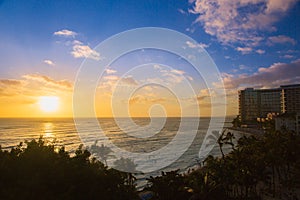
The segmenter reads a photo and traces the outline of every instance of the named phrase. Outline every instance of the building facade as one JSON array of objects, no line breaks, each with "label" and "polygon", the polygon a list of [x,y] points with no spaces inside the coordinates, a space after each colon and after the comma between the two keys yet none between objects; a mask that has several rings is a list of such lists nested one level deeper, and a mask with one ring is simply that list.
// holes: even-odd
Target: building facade
[{"label": "building facade", "polygon": [[259,91],[252,88],[247,88],[247,89],[239,91],[239,114],[241,118],[242,123],[243,122],[247,121],[248,122],[254,120],[252,119],[256,119],[259,114],[260,106],[259,101],[260,103],[259,92]]},{"label": "building facade", "polygon": [[300,113],[300,84],[292,85],[280,86],[280,88],[266,89],[259,89],[247,88],[244,90],[239,91],[239,112],[240,118],[243,123],[250,123],[255,121],[259,118],[266,118],[269,113],[277,115],[285,113]]},{"label": "building facade", "polygon": [[281,97],[282,106],[281,104],[283,114],[284,113],[300,113],[300,84],[296,84],[298,85],[293,85],[281,86],[282,90]]}]

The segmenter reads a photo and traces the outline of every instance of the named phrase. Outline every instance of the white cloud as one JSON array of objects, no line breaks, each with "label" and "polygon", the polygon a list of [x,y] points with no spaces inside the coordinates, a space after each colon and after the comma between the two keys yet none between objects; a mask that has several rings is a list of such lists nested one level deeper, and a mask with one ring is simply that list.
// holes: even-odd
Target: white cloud
[{"label": "white cloud", "polygon": [[288,59],[294,58],[294,56],[292,55],[287,54],[282,57]]},{"label": "white cloud", "polygon": [[178,74],[179,73],[170,72],[168,73],[164,73],[163,76],[167,77],[168,82],[176,84],[181,83],[184,79],[184,77],[183,76]]},{"label": "white cloud", "polygon": [[70,30],[64,29],[56,32],[54,32],[54,35],[68,37],[74,37],[78,34],[75,32]]},{"label": "white cloud", "polygon": [[185,11],[182,9],[177,9],[179,13],[180,12],[182,14],[187,14],[186,11]]},{"label": "white cloud", "polygon": [[82,45],[83,43],[81,41],[77,40],[73,40],[72,43],[74,45]]},{"label": "white cloud", "polygon": [[107,68],[106,70],[105,70],[107,74],[113,74],[117,72],[116,70]]},{"label": "white cloud", "polygon": [[186,77],[191,81],[195,80],[193,78],[193,77],[187,75]]},{"label": "white cloud", "polygon": [[181,75],[185,74],[185,72],[181,70],[172,69],[171,72],[172,73],[176,74]]},{"label": "white cloud", "polygon": [[238,47],[235,49],[243,54],[248,54],[252,52],[252,48],[250,47]]},{"label": "white cloud", "polygon": [[202,43],[196,43],[196,44],[190,41],[186,41],[187,46],[190,48],[202,48],[200,49],[205,48],[210,47],[206,44]]},{"label": "white cloud", "polygon": [[88,58],[96,60],[100,60],[101,59],[100,54],[96,51],[90,48],[89,46],[85,45],[83,45],[77,44],[73,46],[73,49],[71,53],[75,58]]},{"label": "white cloud", "polygon": [[273,36],[268,38],[268,42],[270,46],[271,45],[278,43],[279,44],[283,44],[288,43],[294,45],[296,44],[296,41],[294,39],[287,36],[281,35],[277,36]]},{"label": "white cloud", "polygon": [[260,54],[264,54],[265,52],[265,50],[259,49],[255,51],[257,52],[256,53]]},{"label": "white cloud", "polygon": [[274,26],[282,17],[298,0],[242,0],[238,1],[216,0],[195,0],[193,9],[190,12],[198,15],[196,21],[202,24],[206,33],[216,37],[219,41],[225,44],[238,43],[248,46],[257,46],[264,38],[264,31],[275,31],[276,29]]},{"label": "white cloud", "polygon": [[108,75],[110,76],[106,76],[105,75],[104,80],[112,81],[116,81],[119,80],[119,77],[114,75]]},{"label": "white cloud", "polygon": [[53,61],[47,59],[43,61],[44,63],[50,66],[54,66],[55,65]]}]

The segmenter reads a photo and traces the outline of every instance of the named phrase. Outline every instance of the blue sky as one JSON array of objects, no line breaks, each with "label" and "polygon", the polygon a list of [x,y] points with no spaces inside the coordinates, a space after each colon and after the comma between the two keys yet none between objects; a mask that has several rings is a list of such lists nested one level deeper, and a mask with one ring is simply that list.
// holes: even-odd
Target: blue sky
[{"label": "blue sky", "polygon": [[[13,0],[0,0],[0,36],[1,40],[0,53],[0,77],[2,81],[1,90],[5,88],[6,80],[27,81],[29,75],[35,74],[43,77],[44,82],[58,83],[67,82],[73,84],[80,65],[96,45],[111,36],[120,32],[135,28],[146,27],[160,27],[172,29],[186,34],[201,44],[207,51],[215,62],[223,76],[228,93],[236,95],[236,91],[244,87],[276,87],[283,84],[299,83],[300,79],[300,23],[300,2],[296,0],[243,0],[239,1],[203,0],[126,0],[114,1],[104,0],[70,1],[62,0],[58,1],[34,0],[21,1]],[[6,94],[1,94],[3,98]]]}]

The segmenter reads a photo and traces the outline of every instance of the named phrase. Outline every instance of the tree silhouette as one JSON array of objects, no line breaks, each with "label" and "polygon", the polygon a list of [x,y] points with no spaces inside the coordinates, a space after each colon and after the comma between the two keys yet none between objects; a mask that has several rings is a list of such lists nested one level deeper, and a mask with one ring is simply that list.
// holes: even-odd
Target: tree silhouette
[{"label": "tree silhouette", "polygon": [[98,141],[96,140],[93,145],[91,145],[90,149],[91,153],[93,153],[102,160],[105,164],[107,167],[107,160],[109,157],[113,157],[113,156],[109,154],[113,151],[108,147],[103,145],[105,144],[101,144],[101,146],[97,146]]},{"label": "tree silhouette", "polygon": [[113,169],[109,169],[100,162],[91,157],[90,152],[84,149],[82,144],[75,152],[75,156],[71,156],[63,147],[56,149],[55,145],[48,144],[41,138],[37,140],[27,141],[10,150],[12,151],[4,151],[0,149],[0,199],[17,199],[21,197],[24,199],[85,199],[105,199],[109,200],[124,199],[139,199],[135,188],[127,184],[127,174],[121,172]]}]

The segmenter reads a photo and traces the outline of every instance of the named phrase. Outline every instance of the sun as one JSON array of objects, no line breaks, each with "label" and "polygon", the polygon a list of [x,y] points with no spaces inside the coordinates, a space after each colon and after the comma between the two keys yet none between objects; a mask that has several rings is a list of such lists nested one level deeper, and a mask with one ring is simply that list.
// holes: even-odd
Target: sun
[{"label": "sun", "polygon": [[39,100],[38,103],[41,110],[45,112],[54,112],[58,110],[59,104],[59,98],[56,96],[41,96],[40,98],[39,96]]}]

